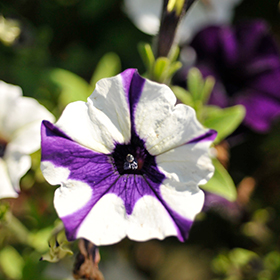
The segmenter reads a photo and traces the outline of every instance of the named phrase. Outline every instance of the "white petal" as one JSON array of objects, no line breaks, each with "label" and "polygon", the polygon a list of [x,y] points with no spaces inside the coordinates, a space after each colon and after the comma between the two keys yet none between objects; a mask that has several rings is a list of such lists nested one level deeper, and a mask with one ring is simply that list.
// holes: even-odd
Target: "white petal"
[{"label": "white petal", "polygon": [[1,158],[0,159],[0,179],[1,177],[0,186],[0,199],[10,197],[14,197],[14,198],[18,197],[18,194],[13,187],[11,182],[9,176],[7,168],[5,161]]},{"label": "white petal", "polygon": [[171,208],[183,217],[192,221],[193,221],[195,217],[201,210],[203,206],[204,202],[204,193],[199,188],[195,191],[187,191],[179,192],[169,187],[165,186],[165,182],[164,181],[160,188],[161,194],[164,200],[168,205]]},{"label": "white petal", "polygon": [[59,185],[67,181],[70,171],[66,168],[62,167],[58,167],[52,164],[51,162],[47,161],[42,161],[40,167],[43,174],[46,180],[52,185]]},{"label": "white petal", "polygon": [[160,19],[159,21],[162,5],[162,1],[160,0],[125,0],[124,3],[124,7],[125,11],[128,15],[134,24],[142,31],[148,34],[153,35],[157,34],[160,24]]},{"label": "white petal", "polygon": [[208,154],[208,150],[211,143],[211,141],[205,141],[192,144],[188,144],[178,147],[160,155],[156,157],[157,165],[159,169],[166,177],[164,181],[164,185],[168,186],[179,191],[194,189],[192,190],[197,190],[197,186],[204,184],[212,177],[214,172],[214,168],[211,160]]},{"label": "white petal", "polygon": [[177,233],[175,225],[169,214],[159,200],[151,196],[144,196],[140,199],[139,199],[135,205],[132,213],[129,217],[129,224],[127,232],[128,237],[133,240],[139,241],[143,241],[154,238],[163,239],[167,236],[177,235]]},{"label": "white petal", "polygon": [[40,145],[40,127],[42,120],[48,120],[53,121],[54,119],[53,115],[43,106],[38,103],[35,99],[27,97],[20,97],[15,99],[10,109],[7,113],[5,117],[5,122],[3,125],[3,130],[8,137],[9,143],[9,149],[12,150],[28,154],[32,153],[39,149]]},{"label": "white petal", "polygon": [[135,116],[135,124],[137,133],[141,139],[145,140],[145,145],[150,154],[154,155],[158,155],[183,144],[200,135],[201,135],[207,131],[196,119],[195,112],[191,107],[181,104],[174,106],[176,99],[174,94],[169,87],[146,80],[139,102],[137,104]]},{"label": "white petal", "polygon": [[20,153],[16,151],[9,151],[9,144],[8,146],[3,159],[4,159],[6,163],[7,169],[13,188],[18,192],[20,191],[19,184],[19,182],[22,176],[30,169],[31,165],[31,159],[29,155],[27,155]]},{"label": "white petal", "polygon": [[60,188],[55,191],[54,204],[56,210],[60,217],[63,217],[74,213],[79,210],[83,207],[91,200],[92,190],[89,185],[80,181],[74,180],[67,180],[66,182],[62,183]]},{"label": "white petal", "polygon": [[8,140],[8,135],[5,129],[7,118],[8,115],[9,117],[9,113],[14,105],[18,97],[22,95],[22,91],[20,87],[5,83],[6,82],[0,81],[0,136],[5,139]]},{"label": "white petal", "polygon": [[115,143],[127,143],[130,138],[130,116],[129,109],[122,83],[121,76],[119,75],[112,78],[100,80],[97,84],[95,90],[89,98],[87,103],[81,102],[75,102],[68,105],[56,125],[75,141],[84,146],[96,151],[106,154],[112,152],[115,146]]},{"label": "white petal", "polygon": [[107,245],[112,244],[118,242],[126,236],[127,228],[127,224],[125,207],[122,199],[114,194],[107,194],[101,198],[92,209],[83,222],[78,230],[77,238],[85,238],[91,241],[97,245]]}]

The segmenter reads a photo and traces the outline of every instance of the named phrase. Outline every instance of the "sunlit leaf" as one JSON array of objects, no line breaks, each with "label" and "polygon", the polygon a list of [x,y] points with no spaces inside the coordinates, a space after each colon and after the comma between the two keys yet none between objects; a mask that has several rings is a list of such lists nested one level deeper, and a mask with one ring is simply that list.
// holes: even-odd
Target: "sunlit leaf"
[{"label": "sunlit leaf", "polygon": [[172,86],[171,88],[174,93],[179,100],[183,103],[190,106],[193,106],[193,102],[192,97],[188,91],[181,87],[177,86]]},{"label": "sunlit leaf", "polygon": [[204,85],[204,81],[202,76],[200,72],[197,68],[194,67],[190,69],[187,76],[187,84],[188,90],[191,94],[192,95],[194,100],[197,101],[197,100],[201,100],[201,93]]},{"label": "sunlit leaf", "polygon": [[138,44],[138,50],[142,59],[143,62],[148,72],[151,73],[155,62],[155,58],[151,47],[150,44],[146,43],[142,43]]},{"label": "sunlit leaf", "polygon": [[68,247],[69,243],[66,237],[64,227],[63,228],[61,221],[54,230],[52,234],[48,241],[49,251],[43,255],[42,254],[41,260],[44,261],[53,262],[57,262],[62,259],[66,256],[69,255],[73,255],[73,253]]},{"label": "sunlit leaf", "polygon": [[0,251],[0,263],[2,271],[10,278],[13,279],[21,279],[23,266],[24,266],[24,261],[20,254],[18,253],[16,249],[10,246],[7,246]]},{"label": "sunlit leaf", "polygon": [[88,83],[82,78],[75,74],[67,70],[57,68],[53,70],[52,70],[50,74],[51,79],[57,86],[61,88],[61,93],[59,98],[59,102],[62,108],[63,107],[64,107],[71,102],[77,101],[79,100],[86,101],[88,96],[89,96],[92,91],[92,87],[90,87]]},{"label": "sunlit leaf", "polygon": [[167,73],[170,62],[168,58],[164,57],[159,57],[155,62],[153,75],[154,75],[155,80],[159,82],[163,82],[165,80]]},{"label": "sunlit leaf", "polygon": [[216,130],[218,133],[215,143],[218,143],[225,138],[234,132],[236,129],[241,123],[244,118],[245,114],[245,110],[243,106],[241,105],[238,105],[230,107],[224,109],[214,106],[210,106],[206,109],[206,113],[207,117],[205,119],[203,123],[206,127]]},{"label": "sunlit leaf", "polygon": [[107,53],[102,57],[98,63],[91,79],[90,83],[93,89],[95,88],[96,82],[103,78],[106,78],[114,76],[118,74],[121,70],[121,63],[120,59],[117,54],[113,53]]},{"label": "sunlit leaf", "polygon": [[213,164],[215,168],[215,171],[213,176],[205,185],[199,186],[204,190],[213,193],[225,198],[230,201],[235,201],[237,196],[237,193],[235,185],[231,177],[228,173],[227,171],[217,159],[212,159]]}]

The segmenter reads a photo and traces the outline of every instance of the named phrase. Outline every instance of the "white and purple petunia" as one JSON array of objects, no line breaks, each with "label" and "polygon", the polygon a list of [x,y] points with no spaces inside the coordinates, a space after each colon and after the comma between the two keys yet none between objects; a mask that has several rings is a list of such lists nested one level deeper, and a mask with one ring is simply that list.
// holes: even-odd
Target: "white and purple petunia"
[{"label": "white and purple petunia", "polygon": [[213,174],[214,169],[208,154],[208,149],[216,135],[215,131],[206,129],[197,121],[194,110],[190,107],[180,104],[175,106],[176,98],[169,87],[142,78],[135,69],[129,69],[114,77],[103,79],[98,82],[94,91],[86,103],[80,101],[69,104],[56,124],[44,121],[42,125],[42,159],[41,168],[44,176],[50,184],[61,184],[55,193],[54,204],[58,214],[64,223],[68,239],[85,238],[98,245],[105,245],[117,242],[127,236],[133,240],[142,241],[154,238],[162,239],[174,235],[181,241],[186,240],[191,226],[197,213],[201,210],[204,200],[204,194],[197,186],[207,182]]}]

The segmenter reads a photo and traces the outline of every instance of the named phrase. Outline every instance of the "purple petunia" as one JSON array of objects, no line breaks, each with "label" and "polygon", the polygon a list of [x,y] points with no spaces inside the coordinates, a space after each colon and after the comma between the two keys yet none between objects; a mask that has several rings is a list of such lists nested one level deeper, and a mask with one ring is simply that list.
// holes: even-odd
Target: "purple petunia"
[{"label": "purple petunia", "polygon": [[58,214],[64,223],[68,239],[85,238],[98,245],[112,244],[127,236],[131,239],[141,241],[153,238],[162,239],[167,236],[176,235],[180,241],[186,240],[190,228],[197,213],[202,210],[204,195],[197,185],[207,183],[213,174],[214,168],[208,154],[209,147],[215,138],[217,132],[203,128],[197,120],[193,109],[183,104],[175,105],[176,99],[169,87],[142,78],[135,69],[129,69],[114,77],[100,80],[97,84],[96,88],[86,103],[80,101],[69,104],[56,124],[44,121],[42,125],[42,160],[41,167],[43,174],[50,184],[61,186],[55,192],[54,204]]},{"label": "purple petunia", "polygon": [[[211,26],[204,29],[196,35],[190,45],[196,51],[196,62],[195,66],[198,67],[204,76],[213,75],[217,81],[210,99],[208,103],[224,107],[240,104],[244,105],[246,109],[246,115],[244,124],[258,132],[267,132],[271,126],[274,120],[280,116],[280,55],[278,47],[275,41],[269,33],[269,29],[265,22],[260,20],[243,22],[234,27],[224,26]],[[182,77],[186,77],[187,68],[181,72]]]}]

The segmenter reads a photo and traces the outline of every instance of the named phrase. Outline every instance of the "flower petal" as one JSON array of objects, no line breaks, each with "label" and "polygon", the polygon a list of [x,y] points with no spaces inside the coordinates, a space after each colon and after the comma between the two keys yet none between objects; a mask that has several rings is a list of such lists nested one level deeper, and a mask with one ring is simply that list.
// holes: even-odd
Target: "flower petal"
[{"label": "flower petal", "polygon": [[174,106],[176,99],[174,94],[169,87],[146,80],[143,90],[135,109],[135,129],[140,138],[144,140],[146,148],[151,155],[158,155],[183,144],[200,135],[201,135],[207,131],[196,119],[195,111],[191,107],[181,104]]},{"label": "flower petal", "polygon": [[77,238],[85,238],[91,241],[97,245],[107,245],[115,243],[126,237],[127,225],[126,213],[123,201],[121,198],[114,194],[106,194],[101,198],[91,210],[81,224],[77,232]]},{"label": "flower petal", "polygon": [[11,182],[15,192],[19,193],[20,189],[19,184],[20,178],[30,169],[31,165],[31,159],[29,155],[26,155],[14,150],[10,151],[9,150],[9,146],[8,144],[7,153],[6,151],[3,159],[4,159],[6,163],[8,173],[10,178],[10,182]]},{"label": "flower petal", "polygon": [[197,186],[204,184],[213,176],[214,168],[211,160],[208,154],[208,150],[210,145],[213,141],[203,141],[205,142],[193,143],[187,144],[171,150],[156,157],[157,165],[160,171],[164,174],[166,178],[163,182],[163,184],[171,188],[179,191],[190,190],[197,190]]},{"label": "flower petal", "polygon": [[10,179],[5,161],[1,158],[0,159],[0,176],[1,180],[0,191],[0,199],[3,198],[10,197],[14,197],[14,198],[18,197],[18,193],[15,190],[10,180]]},{"label": "flower petal", "polygon": [[123,87],[122,78],[120,74],[115,77],[101,80],[97,83],[96,88],[86,103],[80,101],[69,104],[64,111],[61,117],[58,121],[56,125],[70,137],[75,141],[84,146],[102,153],[111,153],[115,147],[115,143],[127,143],[130,139],[130,115],[127,97]]},{"label": "flower petal", "polygon": [[136,202],[134,209],[132,213],[129,217],[129,223],[127,231],[127,235],[130,239],[138,241],[144,241],[149,239],[156,238],[161,240],[168,236],[177,236],[177,230],[176,225],[168,212],[161,202],[155,197],[146,195],[144,196]]},{"label": "flower petal", "polygon": [[5,139],[9,139],[9,135],[7,131],[6,130],[6,122],[8,119],[9,113],[12,109],[18,97],[22,95],[22,91],[20,87],[5,83],[4,81],[0,81],[0,132],[1,136]]},{"label": "flower petal", "polygon": [[29,154],[34,152],[40,148],[40,126],[43,119],[53,121],[54,119],[53,115],[44,107],[38,103],[35,99],[27,97],[21,97],[16,100],[7,117],[5,124],[5,130],[9,136],[10,140],[9,145],[9,149],[22,153]]},{"label": "flower petal", "polygon": [[249,90],[249,91],[241,93],[235,99],[236,104],[241,104],[245,107],[246,111],[246,115],[244,121],[245,124],[255,130],[255,131],[264,133],[269,131],[273,124],[273,122],[280,118],[280,101],[274,98],[257,91]]}]

